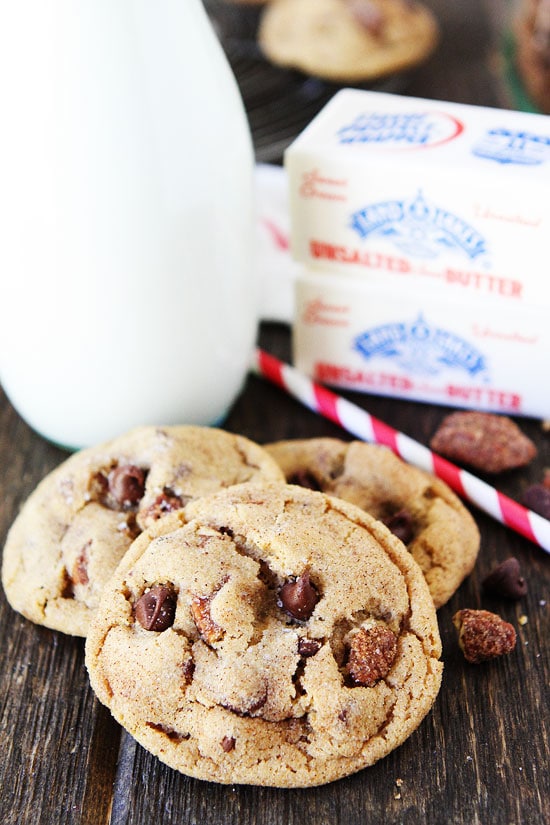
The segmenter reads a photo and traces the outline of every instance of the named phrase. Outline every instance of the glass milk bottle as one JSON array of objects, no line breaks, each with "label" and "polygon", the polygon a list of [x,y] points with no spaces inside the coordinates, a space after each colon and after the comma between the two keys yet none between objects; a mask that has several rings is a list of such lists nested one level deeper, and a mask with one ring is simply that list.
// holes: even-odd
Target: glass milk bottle
[{"label": "glass milk bottle", "polygon": [[252,227],[253,152],[246,117],[236,84],[200,0],[18,0],[0,5],[0,382],[14,406],[34,429],[60,445],[79,447],[96,443],[138,424],[220,423],[243,384],[256,335],[256,290],[253,284]]}]

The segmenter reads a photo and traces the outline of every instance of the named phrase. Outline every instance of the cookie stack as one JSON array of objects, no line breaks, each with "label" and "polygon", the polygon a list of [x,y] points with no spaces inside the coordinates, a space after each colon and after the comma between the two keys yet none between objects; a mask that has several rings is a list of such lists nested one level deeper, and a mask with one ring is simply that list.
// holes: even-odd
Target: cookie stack
[{"label": "cookie stack", "polygon": [[299,787],[328,783],[370,765],[403,742],[419,725],[438,695],[442,670],[436,610],[458,586],[475,561],[480,537],[470,515],[443,483],[404,464],[383,447],[325,439],[276,443],[262,447],[245,438],[208,427],[143,427],[103,445],[74,454],[43,481],[27,501],[9,533],[4,552],[2,583],[12,606],[33,621],[70,634],[86,636],[86,663],[94,692],[131,735],[166,764],[193,777],[217,782]]}]

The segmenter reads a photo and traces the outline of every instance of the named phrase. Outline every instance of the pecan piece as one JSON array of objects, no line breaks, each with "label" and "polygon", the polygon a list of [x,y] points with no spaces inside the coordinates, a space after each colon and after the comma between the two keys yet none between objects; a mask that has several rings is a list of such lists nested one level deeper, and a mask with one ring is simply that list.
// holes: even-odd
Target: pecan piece
[{"label": "pecan piece", "polygon": [[537,451],[535,444],[526,436],[521,431],[514,421],[506,416],[475,411],[453,413],[444,419],[430,441],[430,447],[436,452],[460,464],[466,464],[489,474],[495,474],[526,465],[535,458]]},{"label": "pecan piece", "polygon": [[76,560],[71,573],[71,578],[74,585],[87,585],[89,582],[88,570],[89,556],[89,550],[92,544],[91,538],[82,548]]},{"label": "pecan piece", "polygon": [[372,687],[380,680],[386,677],[390,670],[397,653],[397,642],[396,635],[388,628],[381,625],[368,628],[361,627],[353,636],[350,645],[347,671],[354,684],[368,687]]},{"label": "pecan piece", "polygon": [[458,639],[459,645],[467,661],[474,664],[480,663],[511,652],[515,648],[516,640],[516,633],[512,625],[504,620],[498,615],[485,610],[464,609],[457,612],[453,617],[453,622],[459,633]]},{"label": "pecan piece", "polygon": [[191,612],[196,626],[203,640],[210,646],[223,638],[224,632],[222,628],[212,619],[210,611],[211,596],[194,596],[191,602]]}]

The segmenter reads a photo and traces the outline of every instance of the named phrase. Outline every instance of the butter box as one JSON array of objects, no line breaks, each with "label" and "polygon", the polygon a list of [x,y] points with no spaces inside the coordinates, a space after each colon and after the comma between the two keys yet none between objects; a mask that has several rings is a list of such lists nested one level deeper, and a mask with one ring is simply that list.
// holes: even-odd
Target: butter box
[{"label": "butter box", "polygon": [[450,301],[445,290],[419,290],[408,285],[397,290],[394,283],[355,278],[346,274],[332,274],[304,269],[296,280],[296,303],[293,330],[293,362],[300,370],[322,383],[358,391],[465,408],[536,417],[550,418],[550,383],[547,379],[550,348],[550,326],[547,308],[532,306],[519,313],[503,300],[489,299]]},{"label": "butter box", "polygon": [[441,102],[348,88],[338,92],[286,151],[285,164],[288,173],[291,217],[291,253],[297,261],[322,270],[383,281],[389,275],[399,276],[398,281],[429,290],[435,285],[442,286],[451,298],[500,297],[511,306],[550,304],[549,242],[550,238],[550,116]]}]

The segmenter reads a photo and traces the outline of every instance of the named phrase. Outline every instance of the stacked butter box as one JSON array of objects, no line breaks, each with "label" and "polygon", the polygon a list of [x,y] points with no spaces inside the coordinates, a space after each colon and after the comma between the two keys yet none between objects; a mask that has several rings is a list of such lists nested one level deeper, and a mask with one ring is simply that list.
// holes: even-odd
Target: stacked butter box
[{"label": "stacked butter box", "polygon": [[295,366],[322,382],[350,389],[460,407],[548,418],[550,405],[550,116],[447,103],[346,88],[337,94],[287,150],[284,161],[289,180],[292,257],[303,266],[297,279],[293,337]]}]

